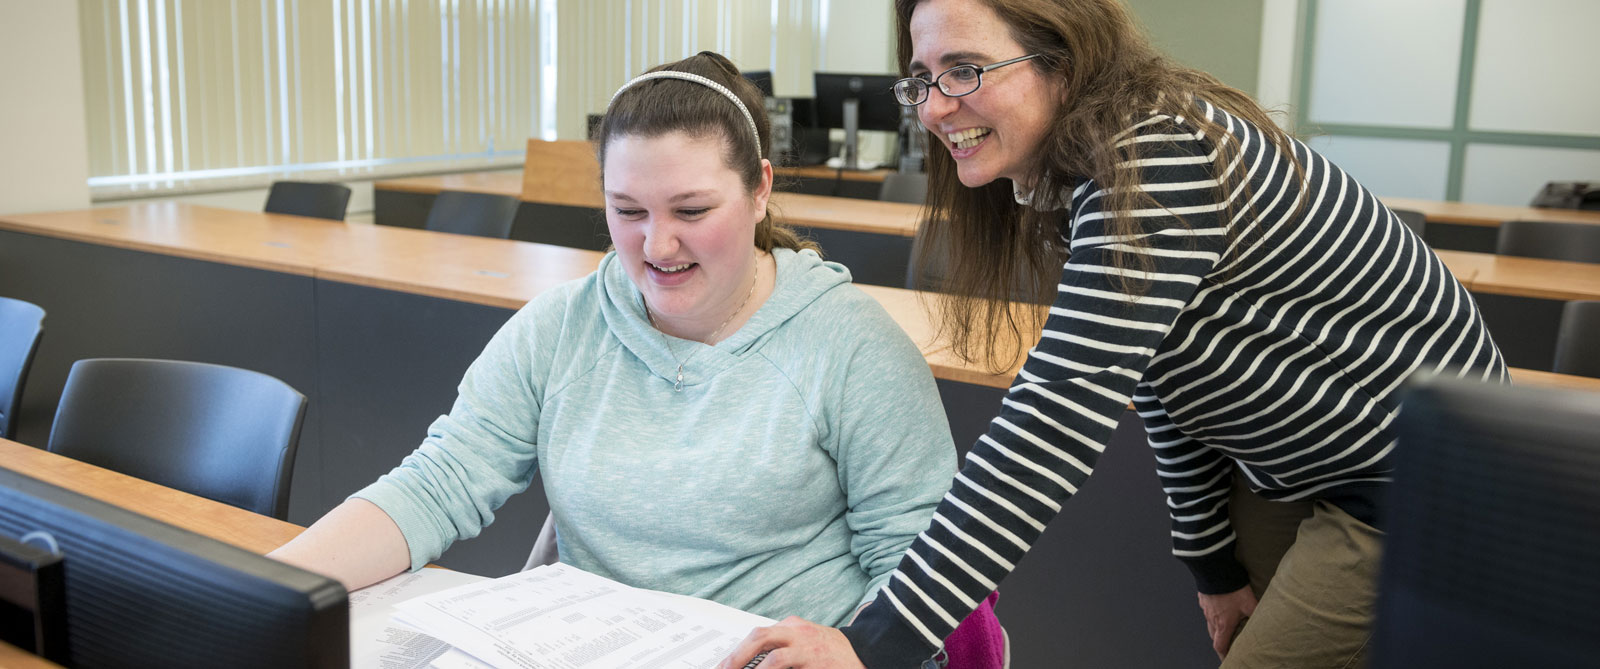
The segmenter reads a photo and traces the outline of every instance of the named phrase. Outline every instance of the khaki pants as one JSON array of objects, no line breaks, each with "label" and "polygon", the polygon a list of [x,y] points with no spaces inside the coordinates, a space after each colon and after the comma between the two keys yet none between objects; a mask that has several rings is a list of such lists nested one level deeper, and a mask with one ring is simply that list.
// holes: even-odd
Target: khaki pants
[{"label": "khaki pants", "polygon": [[1364,667],[1371,634],[1382,533],[1327,502],[1270,502],[1249,491],[1236,475],[1230,502],[1230,514],[1237,536],[1235,554],[1251,577],[1251,588],[1260,601],[1254,613],[1238,633],[1222,665],[1223,669],[1309,668],[1352,669]]}]

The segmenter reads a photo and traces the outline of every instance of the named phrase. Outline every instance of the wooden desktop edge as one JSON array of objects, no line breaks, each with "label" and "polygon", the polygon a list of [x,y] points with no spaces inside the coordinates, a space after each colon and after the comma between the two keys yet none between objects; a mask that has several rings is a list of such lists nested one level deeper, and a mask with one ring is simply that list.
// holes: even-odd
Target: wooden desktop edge
[{"label": "wooden desktop edge", "polygon": [[[1539,220],[1600,225],[1600,212],[1560,209],[1450,202],[1384,196],[1381,201],[1392,208],[1420,211],[1428,222],[1479,227],[1497,227],[1506,220]],[[533,195],[523,198],[522,178],[520,174],[485,172],[383,180],[374,183],[374,189],[424,194],[433,194],[449,189],[510,195],[532,202],[578,206],[599,206],[591,202],[576,202],[568,198]],[[776,173],[809,176],[812,168],[777,168]],[[882,232],[877,229],[868,227],[865,232]],[[845,176],[846,180],[868,178]],[[853,173],[846,174],[871,175],[872,173]]]},{"label": "wooden desktop edge", "polygon": [[[126,238],[64,233],[56,229],[11,221],[0,216],[0,228],[31,234],[64,238],[91,243],[302,275],[345,283],[507,309],[519,309],[530,297],[509,284],[504,290],[492,291],[480,288],[438,285],[409,273],[399,278],[379,272],[360,273],[325,263],[265,263],[220,252],[158,244],[141,243]],[[936,342],[926,309],[926,294],[903,289],[873,286],[859,286],[883,305],[917,343],[938,378],[997,388],[1007,388],[1015,373],[995,374],[978,365],[968,364]],[[1460,252],[1441,252],[1441,257],[1460,256],[1478,262],[1458,274],[1458,279],[1470,289],[1482,292],[1500,292],[1479,280],[1482,266],[1493,266],[1494,258]],[[1539,294],[1557,294],[1556,299],[1575,299],[1592,296],[1585,293],[1562,292],[1558,289],[1543,289]],[[373,233],[424,236],[443,233],[374,229]],[[521,244],[536,248],[542,245],[502,240],[470,240],[482,244]],[[598,253],[564,248],[564,253],[585,258],[598,257]],[[185,204],[184,209],[196,209],[212,215],[224,211]],[[1510,294],[1526,295],[1526,291],[1517,292],[1506,291]],[[1563,268],[1572,263],[1559,263]],[[1587,381],[1578,386],[1588,387]]]}]

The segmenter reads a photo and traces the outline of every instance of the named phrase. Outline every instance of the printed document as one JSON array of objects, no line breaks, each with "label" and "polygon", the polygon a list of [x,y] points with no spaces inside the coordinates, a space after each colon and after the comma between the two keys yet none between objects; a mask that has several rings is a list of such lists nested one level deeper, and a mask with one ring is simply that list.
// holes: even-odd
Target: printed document
[{"label": "printed document", "polygon": [[351,668],[379,667],[385,669],[425,669],[429,667],[486,667],[459,652],[453,652],[447,643],[411,628],[393,623],[394,605],[406,600],[463,585],[489,580],[485,577],[444,569],[425,568],[413,573],[405,573],[349,594],[349,615]]},{"label": "printed document", "polygon": [[537,669],[685,669],[713,667],[754,628],[775,621],[704,600],[635,588],[559,563],[488,581],[476,582],[396,604],[395,620],[492,666]]}]

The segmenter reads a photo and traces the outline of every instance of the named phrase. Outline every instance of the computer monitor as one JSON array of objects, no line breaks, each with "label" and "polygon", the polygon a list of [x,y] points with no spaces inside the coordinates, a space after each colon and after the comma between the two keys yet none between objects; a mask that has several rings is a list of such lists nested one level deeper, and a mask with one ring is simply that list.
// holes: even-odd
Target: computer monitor
[{"label": "computer monitor", "polygon": [[752,71],[745,71],[742,73],[744,77],[754,83],[764,96],[768,98],[774,97],[772,74],[770,70],[756,70]]},{"label": "computer monitor", "polygon": [[1397,425],[1396,470],[1383,521],[1387,532],[1381,570],[1371,667],[1513,667],[1593,666],[1600,654],[1600,471],[1600,394],[1540,388],[1512,387],[1451,379],[1428,381],[1413,388],[1404,399]]},{"label": "computer monitor", "polygon": [[891,89],[898,76],[890,74],[863,74],[814,72],[814,96],[818,127],[845,129],[844,166],[848,169],[856,169],[859,161],[859,130],[898,132],[901,125],[902,107],[894,98]]},{"label": "computer monitor", "polygon": [[62,555],[68,663],[73,666],[346,667],[349,662],[347,592],[337,582],[0,467],[0,534]]}]

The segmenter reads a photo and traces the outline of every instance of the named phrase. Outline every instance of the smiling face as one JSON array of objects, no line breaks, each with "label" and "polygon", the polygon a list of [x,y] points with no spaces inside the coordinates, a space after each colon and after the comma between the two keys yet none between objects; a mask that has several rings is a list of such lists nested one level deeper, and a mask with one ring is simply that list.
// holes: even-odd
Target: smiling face
[{"label": "smiling face", "polygon": [[603,178],[607,223],[618,257],[661,330],[681,337],[697,339],[710,335],[738,309],[749,293],[757,262],[754,240],[756,223],[764,217],[771,186],[771,167],[763,160],[764,180],[753,193],[746,189],[739,175],[725,163],[726,140],[714,133],[698,137],[677,130],[658,136],[618,135],[607,144]]},{"label": "smiling face", "polygon": [[[1061,96],[1061,84],[1040,74],[1034,65],[1039,61],[1028,61],[999,68],[983,74],[981,88],[968,95],[951,99],[932,86],[927,100],[916,108],[923,126],[936,135],[955,160],[960,181],[968,187],[978,187],[1005,177],[1029,187],[1027,169],[1034,152],[1039,149]],[[978,0],[927,0],[917,5],[908,24],[912,47],[910,75],[932,79],[955,65],[970,64],[980,67],[1027,55],[997,14]]]}]

